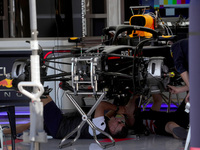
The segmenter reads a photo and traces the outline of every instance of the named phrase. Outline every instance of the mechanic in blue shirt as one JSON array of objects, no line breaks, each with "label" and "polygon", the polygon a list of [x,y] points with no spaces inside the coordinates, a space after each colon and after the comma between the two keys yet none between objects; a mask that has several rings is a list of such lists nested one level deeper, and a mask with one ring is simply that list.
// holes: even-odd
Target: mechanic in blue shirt
[{"label": "mechanic in blue shirt", "polygon": [[[188,64],[189,60],[188,62],[188,39],[183,39],[173,44],[171,48],[175,67],[176,69],[180,74],[180,75],[185,83],[185,86],[177,87],[169,85],[170,92],[173,94],[175,94],[185,92],[189,92],[189,74],[188,71],[189,71]],[[189,100],[189,93],[188,93],[186,97],[186,102],[190,101]]]}]

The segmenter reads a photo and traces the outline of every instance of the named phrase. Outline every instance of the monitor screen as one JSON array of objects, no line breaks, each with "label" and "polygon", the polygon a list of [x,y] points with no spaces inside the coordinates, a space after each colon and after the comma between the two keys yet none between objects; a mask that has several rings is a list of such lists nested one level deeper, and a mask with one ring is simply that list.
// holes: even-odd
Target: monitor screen
[{"label": "monitor screen", "polygon": [[190,0],[154,0],[154,8],[188,8],[189,6]]},{"label": "monitor screen", "polygon": [[190,0],[142,0],[141,3],[141,5],[146,6],[151,6],[152,8],[151,12],[152,11],[156,9],[159,9],[161,17],[177,17],[181,15],[184,17],[188,18],[188,16]]}]

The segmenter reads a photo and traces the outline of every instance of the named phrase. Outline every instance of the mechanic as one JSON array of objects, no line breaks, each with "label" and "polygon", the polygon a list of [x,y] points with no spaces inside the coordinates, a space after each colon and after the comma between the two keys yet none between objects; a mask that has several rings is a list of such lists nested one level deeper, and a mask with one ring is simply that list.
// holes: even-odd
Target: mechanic
[{"label": "mechanic", "polygon": [[174,62],[176,69],[180,74],[182,78],[185,83],[185,86],[177,87],[169,85],[170,86],[168,86],[171,93],[174,94],[185,92],[188,92],[188,93],[185,99],[187,103],[189,101],[189,81],[188,64],[188,39],[183,39],[173,44],[171,48]]},{"label": "mechanic", "polygon": [[[185,99],[187,103],[189,100],[189,82],[188,65],[188,37],[187,39],[183,39],[176,42],[172,44],[172,45],[171,49],[174,62],[175,67],[178,72],[182,78],[185,83],[185,86],[177,87],[175,86],[169,85],[168,84],[169,90],[172,94],[176,94],[184,92],[188,92],[188,93]],[[162,103],[162,98],[160,94],[154,94],[152,95],[153,99],[153,104],[151,109],[155,111],[159,111]]]},{"label": "mechanic", "polygon": [[[176,94],[189,91],[189,82],[188,65],[188,39],[183,39],[179,41],[178,41],[173,44],[172,45],[171,49],[175,67],[178,72],[181,76],[186,85],[185,86],[181,86],[177,87],[175,86],[169,85],[168,84],[169,90],[172,94]],[[153,100],[153,104],[151,108],[151,109],[155,111],[159,111],[162,103],[162,98],[160,94],[152,94]],[[188,93],[185,99],[187,103],[189,100],[189,93]]]},{"label": "mechanic", "polygon": [[[74,116],[71,117],[63,115],[61,111],[54,102],[49,95],[48,97],[40,100],[43,102],[44,108],[44,128],[48,135],[52,136],[53,138],[60,139],[64,138],[64,137],[72,131],[79,125],[82,120],[81,116],[74,117]],[[97,107],[94,114],[94,118],[92,120],[93,123],[100,129],[108,133],[114,138],[122,138],[126,137],[128,133],[128,129],[125,124],[125,118],[121,117],[115,117],[116,113],[122,114],[126,112],[125,111],[124,107],[120,106],[118,107],[108,102],[102,101]],[[90,126],[86,123],[82,128],[80,138],[93,138],[93,131]],[[21,133],[26,130],[30,128],[30,123],[26,123],[28,124],[17,125],[16,130],[17,134]],[[96,131],[97,137],[100,138],[104,138],[105,136],[98,131]],[[6,127],[3,131],[4,134],[10,134],[11,132],[10,128],[6,129]],[[104,115],[104,111],[108,111],[105,116]]]}]

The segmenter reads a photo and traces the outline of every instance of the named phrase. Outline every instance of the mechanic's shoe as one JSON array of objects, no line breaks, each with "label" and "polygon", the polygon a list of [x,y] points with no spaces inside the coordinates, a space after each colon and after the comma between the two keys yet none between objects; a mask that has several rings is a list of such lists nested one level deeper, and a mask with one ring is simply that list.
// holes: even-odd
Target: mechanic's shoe
[{"label": "mechanic's shoe", "polygon": [[4,126],[2,126],[2,130],[4,135],[5,135],[4,130],[5,129],[9,129],[10,127],[6,125]]},{"label": "mechanic's shoe", "polygon": [[42,99],[46,99],[48,97],[46,96],[50,94],[49,93],[54,89],[47,87],[49,86],[45,87],[44,88],[44,92],[41,96],[40,98]]},{"label": "mechanic's shoe", "polygon": [[175,136],[176,136],[180,139],[185,140],[187,138],[187,134],[188,134],[187,130],[181,127],[175,127],[172,131]]},{"label": "mechanic's shoe", "polygon": [[18,135],[17,133],[16,139],[21,139],[22,141],[23,137],[23,133],[19,133]]},{"label": "mechanic's shoe", "polygon": [[44,86],[44,91],[43,95],[49,95],[49,93],[54,89],[47,87],[49,86],[45,87]]},{"label": "mechanic's shoe", "polygon": [[2,129],[9,128],[11,127],[8,126],[2,126]]}]

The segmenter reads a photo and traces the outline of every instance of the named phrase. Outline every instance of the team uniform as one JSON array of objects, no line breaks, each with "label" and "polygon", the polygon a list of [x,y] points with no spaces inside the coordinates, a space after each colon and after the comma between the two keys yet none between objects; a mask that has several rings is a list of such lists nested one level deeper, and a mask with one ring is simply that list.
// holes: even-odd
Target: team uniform
[{"label": "team uniform", "polygon": [[[44,108],[44,128],[48,135],[50,135],[54,138],[58,139],[62,139],[63,138],[72,131],[79,125],[82,120],[81,116],[73,116],[71,117],[63,115],[61,111],[53,101],[51,101],[51,102],[45,105]],[[99,116],[101,117],[93,118],[92,121],[95,125],[97,127],[104,131],[107,131],[107,124],[106,126],[107,119],[103,116]],[[90,126],[86,123],[85,123],[81,130],[81,133],[79,138],[89,138],[87,139],[93,138],[93,132]],[[105,136],[99,133],[101,132],[96,131],[96,134],[98,138],[102,138]],[[77,135],[74,135],[69,138],[73,138]]]},{"label": "team uniform", "polygon": [[188,61],[189,63],[188,58],[188,39],[185,39],[181,40],[173,44],[171,48],[174,62],[174,64],[177,70],[180,74],[186,71],[188,71]]}]

